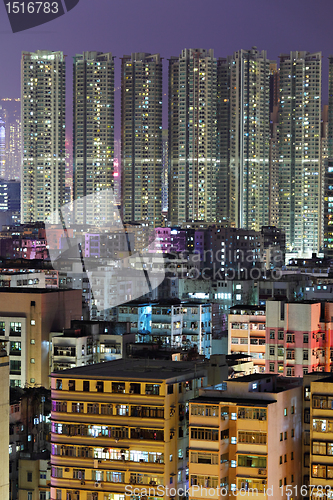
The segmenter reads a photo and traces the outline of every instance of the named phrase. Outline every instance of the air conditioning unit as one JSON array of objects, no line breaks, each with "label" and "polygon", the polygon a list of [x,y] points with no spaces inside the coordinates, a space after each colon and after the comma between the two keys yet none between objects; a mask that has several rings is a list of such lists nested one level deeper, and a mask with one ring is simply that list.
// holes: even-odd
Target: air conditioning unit
[{"label": "air conditioning unit", "polygon": [[71,470],[69,468],[65,468],[65,472],[69,472]]},{"label": "air conditioning unit", "polygon": [[266,475],[267,473],[267,469],[259,469],[258,471],[259,475]]}]

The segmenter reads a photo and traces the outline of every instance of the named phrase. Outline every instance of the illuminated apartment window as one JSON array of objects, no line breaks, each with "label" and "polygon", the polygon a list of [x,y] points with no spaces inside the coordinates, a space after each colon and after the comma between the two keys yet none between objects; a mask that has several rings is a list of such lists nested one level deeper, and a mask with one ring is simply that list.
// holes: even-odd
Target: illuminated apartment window
[{"label": "illuminated apartment window", "polygon": [[146,388],[145,393],[149,395],[159,395],[160,391],[160,385],[156,384],[146,384]]},{"label": "illuminated apartment window", "polygon": [[125,393],[125,383],[112,382],[112,393]]},{"label": "illuminated apartment window", "polygon": [[11,322],[10,325],[10,335],[13,336],[21,336],[21,323],[19,322]]}]

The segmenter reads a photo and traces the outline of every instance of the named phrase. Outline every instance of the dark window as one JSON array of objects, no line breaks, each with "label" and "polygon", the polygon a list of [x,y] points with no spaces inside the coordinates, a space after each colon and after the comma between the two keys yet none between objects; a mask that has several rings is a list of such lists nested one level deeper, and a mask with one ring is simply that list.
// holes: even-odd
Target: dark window
[{"label": "dark window", "polygon": [[130,383],[130,394],[140,394],[141,392],[141,384],[139,383]]},{"label": "dark window", "polygon": [[62,390],[62,381],[61,379],[57,379],[56,382],[56,389],[58,390]]},{"label": "dark window", "polygon": [[104,392],[104,382],[100,381],[99,380],[96,384],[96,388],[97,392]]},{"label": "dark window", "polygon": [[69,380],[68,385],[68,390],[71,391],[75,391],[75,380]]},{"label": "dark window", "polygon": [[88,381],[83,381],[83,391],[85,392],[89,392],[90,388],[90,382]]},{"label": "dark window", "polygon": [[28,482],[32,482],[32,472],[27,472],[27,480]]},{"label": "dark window", "polygon": [[171,384],[172,385],[168,385],[168,392],[167,390],[168,394],[173,394],[173,385]]}]

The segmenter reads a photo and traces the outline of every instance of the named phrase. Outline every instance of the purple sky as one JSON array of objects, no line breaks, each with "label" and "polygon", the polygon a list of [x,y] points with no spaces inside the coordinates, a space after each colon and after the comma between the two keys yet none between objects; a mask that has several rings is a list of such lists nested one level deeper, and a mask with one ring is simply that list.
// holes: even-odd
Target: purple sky
[{"label": "purple sky", "polygon": [[[3,3],[0,4],[0,97],[16,97],[20,95],[20,59],[21,51],[34,51],[38,49],[61,50],[67,55],[68,86],[67,91],[69,104],[72,95],[71,80],[71,56],[86,50],[111,51],[116,57],[116,87],[120,81],[120,56],[136,51],[159,52],[164,57],[165,93],[167,82],[167,58],[173,55],[178,55],[183,48],[213,48],[217,57],[232,54],[235,50],[248,49],[255,45],[261,50],[266,49],[270,59],[277,59],[280,53],[294,50],[323,51],[323,101],[327,102],[328,55],[333,53],[333,4],[331,0],[234,0],[81,0],[79,4],[71,11],[58,19],[39,27],[12,35]],[[116,139],[119,135],[119,102],[116,109]],[[119,100],[119,91],[115,94]],[[164,97],[165,108],[167,103]]]}]

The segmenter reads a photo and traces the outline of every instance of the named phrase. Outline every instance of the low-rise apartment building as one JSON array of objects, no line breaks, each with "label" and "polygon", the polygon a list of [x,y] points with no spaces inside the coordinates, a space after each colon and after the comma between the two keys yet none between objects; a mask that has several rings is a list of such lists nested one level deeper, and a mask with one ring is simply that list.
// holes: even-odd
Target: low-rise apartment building
[{"label": "low-rise apartment building", "polygon": [[307,301],[299,302],[267,301],[266,306],[266,353],[265,358],[266,372],[277,373],[287,376],[295,376],[302,377],[306,374],[315,371],[331,371],[333,355],[333,338],[331,334],[333,314],[333,302],[313,302]]},{"label": "low-rise apartment building", "polygon": [[136,334],[137,341],[142,342],[156,342],[162,345],[170,345],[177,348],[184,347],[191,347],[196,346],[199,353],[204,355],[209,358],[212,353],[212,345],[211,341],[212,333],[212,307],[210,303],[202,303],[195,301],[181,301],[176,299],[173,301],[163,301],[142,303],[138,302],[133,302],[122,305],[118,307],[118,321],[129,321],[131,324],[131,331]]},{"label": "low-rise apartment building", "polygon": [[275,375],[253,374],[200,390],[200,396],[190,402],[189,469],[189,499],[213,498],[211,499],[255,497],[260,500],[283,498],[289,498],[286,494],[286,486],[293,490],[292,499],[302,498],[297,490],[301,482],[301,473],[302,393],[302,386],[300,381],[296,379],[287,380]]},{"label": "low-rise apartment building", "polygon": [[0,313],[0,342],[5,342],[10,364],[10,385],[22,387],[26,385],[30,386],[39,385],[49,388],[49,335],[51,331],[61,330],[70,326],[71,320],[81,319],[82,309],[82,300],[80,290],[58,290],[34,288],[1,288],[0,293],[1,306]]},{"label": "low-rise apartment building", "polygon": [[228,354],[240,354],[252,356],[254,368],[257,373],[261,373],[265,371],[265,354],[266,332],[266,324],[265,307],[252,305],[238,305],[230,308],[230,313],[228,317]]},{"label": "low-rise apartment building", "polygon": [[303,458],[302,469],[302,484],[306,486],[303,497],[309,499],[320,498],[333,499],[333,378],[331,373],[311,373],[304,376],[303,383],[303,425],[302,454]]},{"label": "low-rise apartment building", "polygon": [[157,490],[158,486],[162,498],[168,498],[167,487],[185,488],[188,480],[188,401],[198,395],[199,388],[207,383],[207,368],[203,364],[191,362],[144,360],[115,360],[115,361],[75,368],[51,375],[52,414],[51,499],[100,500],[123,500],[126,494],[134,498],[147,495],[147,488],[156,489],[156,494],[149,495],[158,498]]}]

